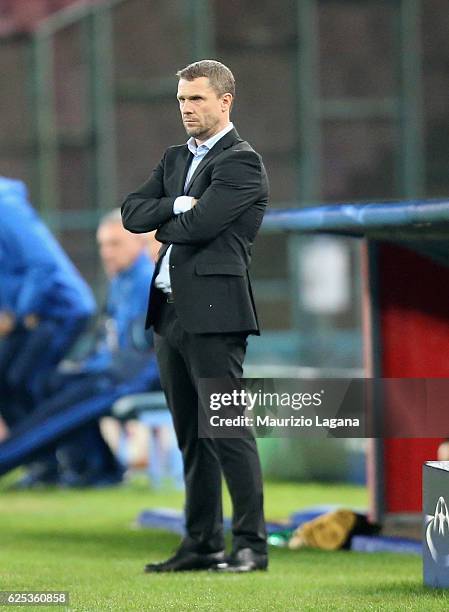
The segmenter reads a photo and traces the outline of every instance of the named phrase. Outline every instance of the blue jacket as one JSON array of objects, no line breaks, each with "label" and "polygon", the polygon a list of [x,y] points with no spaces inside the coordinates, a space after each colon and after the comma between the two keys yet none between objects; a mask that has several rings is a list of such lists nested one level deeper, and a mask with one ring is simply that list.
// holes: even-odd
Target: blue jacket
[{"label": "blue jacket", "polygon": [[26,186],[22,182],[0,176],[0,310],[10,310],[19,321],[29,314],[35,314],[44,319],[67,320],[91,315],[95,310],[95,303],[92,292],[68,257],[28,202]]},{"label": "blue jacket", "polygon": [[106,312],[107,317],[105,334],[97,349],[85,362],[84,368],[89,371],[101,370],[112,365],[116,358],[137,353],[142,354],[142,363],[148,362],[148,344],[143,336],[145,332],[144,325],[148,301],[148,294],[154,268],[154,264],[146,254],[142,253],[129,268],[116,275],[110,282],[107,299]]}]

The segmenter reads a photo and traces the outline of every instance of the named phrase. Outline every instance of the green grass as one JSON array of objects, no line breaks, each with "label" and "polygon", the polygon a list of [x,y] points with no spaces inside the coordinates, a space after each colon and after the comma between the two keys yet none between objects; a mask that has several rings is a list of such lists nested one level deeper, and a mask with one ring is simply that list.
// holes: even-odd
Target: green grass
[{"label": "green grass", "polygon": [[[161,531],[135,529],[133,521],[142,509],[153,507],[182,507],[182,494],[174,491],[156,492],[148,488],[146,481],[139,480],[120,488],[106,490],[13,492],[6,490],[7,480],[0,481],[0,590],[66,590],[70,592],[70,609],[78,611],[183,610],[231,611],[300,610],[444,610],[449,608],[449,596],[443,592],[425,589],[422,585],[420,557],[406,555],[346,553],[296,552],[283,549],[271,549],[269,572],[246,575],[217,575],[203,572],[169,575],[145,575],[142,571],[144,563],[165,558],[177,546],[178,536]],[[286,518],[291,511],[313,504],[331,503],[366,506],[366,490],[352,486],[303,484],[268,483],[266,487],[266,513],[269,518]],[[33,609],[42,611],[59,609],[39,606]],[[4,609],[29,609],[10,606]],[[225,501],[229,513],[229,500]]]}]

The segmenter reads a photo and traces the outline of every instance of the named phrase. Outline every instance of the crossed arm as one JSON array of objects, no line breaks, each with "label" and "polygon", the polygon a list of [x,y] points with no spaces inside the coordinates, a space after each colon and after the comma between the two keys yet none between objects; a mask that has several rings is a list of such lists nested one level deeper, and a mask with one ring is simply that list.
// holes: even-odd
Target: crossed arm
[{"label": "crossed arm", "polygon": [[173,207],[176,197],[165,197],[164,192],[163,177],[164,171],[165,155],[156,167],[147,181],[135,192],[128,195],[121,207],[123,226],[132,233],[143,233],[152,231],[158,228],[173,216]]},{"label": "crossed arm", "polygon": [[259,157],[253,151],[237,151],[217,161],[213,170],[211,183],[191,209],[175,217],[173,210],[174,198],[163,197],[163,159],[150,178],[139,191],[128,196],[122,208],[124,226],[129,230],[135,232],[146,232],[157,228],[156,239],[163,243],[196,244],[209,242],[225,230],[249,207],[259,198],[261,187],[261,163]]}]

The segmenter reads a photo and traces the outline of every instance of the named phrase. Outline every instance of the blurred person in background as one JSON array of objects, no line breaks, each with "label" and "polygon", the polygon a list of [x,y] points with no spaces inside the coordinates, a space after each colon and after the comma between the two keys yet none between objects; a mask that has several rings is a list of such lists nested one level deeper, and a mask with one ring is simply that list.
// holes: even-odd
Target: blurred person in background
[{"label": "blurred person in background", "polygon": [[[0,177],[0,313],[0,413],[8,427],[12,428],[32,413],[45,394],[45,386],[52,372],[76,340],[95,311],[95,302],[91,291],[63,250],[29,203],[26,186],[21,181]],[[51,482],[55,478],[56,462],[54,457],[48,456],[33,465],[25,482]]]},{"label": "blurred person in background", "polygon": [[[123,395],[160,389],[159,377],[153,350],[151,334],[145,333],[143,324],[147,309],[148,287],[152,277],[154,265],[149,256],[149,244],[147,236],[135,236],[122,227],[120,210],[114,210],[106,215],[100,223],[97,234],[100,255],[109,283],[106,304],[98,325],[92,347],[83,358],[63,361],[50,380],[47,389],[47,397],[30,417],[12,432],[11,436],[0,448],[0,467],[2,463],[2,453],[15,443],[25,445],[32,439],[32,432],[38,430],[43,442],[57,447],[59,483],[66,486],[105,486],[120,483],[123,477],[124,469],[105,442],[100,431],[99,418],[109,412],[114,401]],[[55,438],[48,433],[53,426],[52,418],[59,418],[65,431]],[[76,423],[75,427],[69,428],[71,422]]]},{"label": "blurred person in background", "polygon": [[162,246],[162,244],[155,239],[156,230],[147,234],[148,238],[147,247],[149,256],[153,262],[157,262],[159,251]]}]

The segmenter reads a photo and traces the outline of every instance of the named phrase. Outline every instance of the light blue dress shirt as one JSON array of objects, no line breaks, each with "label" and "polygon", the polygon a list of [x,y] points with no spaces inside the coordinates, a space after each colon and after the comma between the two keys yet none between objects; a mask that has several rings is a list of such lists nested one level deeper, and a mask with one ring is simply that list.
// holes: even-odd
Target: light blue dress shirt
[{"label": "light blue dress shirt", "polygon": [[[231,121],[225,128],[198,146],[194,137],[191,137],[187,142],[188,147],[193,156],[186,178],[184,186],[184,194],[187,190],[191,179],[195,171],[205,156],[220,139],[233,129],[233,124]],[[169,260],[172,248],[171,244],[163,257],[160,268],[155,280],[155,285],[165,293],[171,293],[171,285],[169,269]],[[177,197],[174,203],[173,210],[174,214],[181,214],[192,208],[192,197],[186,195]]]}]

